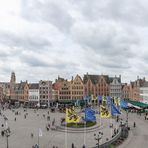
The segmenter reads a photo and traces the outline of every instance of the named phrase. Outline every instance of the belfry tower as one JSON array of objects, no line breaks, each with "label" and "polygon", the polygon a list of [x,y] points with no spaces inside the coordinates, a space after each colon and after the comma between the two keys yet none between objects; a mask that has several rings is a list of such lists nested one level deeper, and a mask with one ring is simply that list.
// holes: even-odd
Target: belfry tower
[{"label": "belfry tower", "polygon": [[10,86],[10,97],[11,99],[15,99],[15,87],[16,81],[16,77],[14,72],[11,73]]}]

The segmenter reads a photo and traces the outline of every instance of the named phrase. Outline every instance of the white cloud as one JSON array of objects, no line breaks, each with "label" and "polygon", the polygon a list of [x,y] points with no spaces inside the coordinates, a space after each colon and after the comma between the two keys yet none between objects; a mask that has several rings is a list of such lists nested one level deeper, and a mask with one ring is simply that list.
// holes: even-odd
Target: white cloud
[{"label": "white cloud", "polygon": [[122,73],[123,81],[127,81],[132,80],[138,76],[136,75],[147,76],[148,59],[147,57],[148,51],[147,49],[148,45],[147,41],[148,31],[147,27],[148,23],[147,18],[148,14],[147,5],[148,1],[133,0],[129,1],[109,0],[64,0],[61,5],[61,0],[12,0],[14,1],[6,0],[4,1],[0,0],[0,49],[0,64],[1,72],[0,77],[2,81],[9,81],[11,72],[13,69],[16,73],[18,82],[20,79],[32,81],[37,81],[41,79],[49,79],[54,80],[59,75],[69,79],[73,75],[80,74],[82,75],[87,72],[96,74],[100,74],[102,73],[112,75],[118,75]]}]

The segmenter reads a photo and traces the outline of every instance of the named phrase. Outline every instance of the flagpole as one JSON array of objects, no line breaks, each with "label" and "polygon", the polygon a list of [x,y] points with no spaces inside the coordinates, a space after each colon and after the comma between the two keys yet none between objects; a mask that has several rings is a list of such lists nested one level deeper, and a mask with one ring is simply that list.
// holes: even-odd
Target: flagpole
[{"label": "flagpole", "polygon": [[39,143],[39,133],[38,136],[38,145],[40,148]]},{"label": "flagpole", "polygon": [[[65,130],[65,148],[67,148],[67,122],[66,122],[66,130]],[[66,108],[67,111],[67,108]],[[66,120],[65,120],[66,121]]]},{"label": "flagpole", "polygon": [[[84,126],[85,126],[84,129],[84,144],[86,147],[86,120]],[[86,107],[86,100],[85,102],[85,109]],[[86,112],[85,114],[85,120],[86,118]]]},{"label": "flagpole", "polygon": [[40,132],[39,134],[39,128],[38,131],[38,147],[39,145],[39,139],[40,135],[39,137]]},{"label": "flagpole", "polygon": [[[112,120],[112,116],[111,114],[110,121],[111,126],[113,125]],[[111,101],[113,100],[110,100],[110,115],[111,113]],[[113,127],[111,127],[111,136],[112,138],[112,132],[113,134],[112,129]]]}]

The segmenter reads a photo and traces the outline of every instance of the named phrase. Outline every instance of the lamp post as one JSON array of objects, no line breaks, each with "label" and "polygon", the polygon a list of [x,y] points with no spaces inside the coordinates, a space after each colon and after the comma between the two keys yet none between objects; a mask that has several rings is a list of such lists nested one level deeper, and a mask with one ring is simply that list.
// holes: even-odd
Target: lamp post
[{"label": "lamp post", "polygon": [[128,127],[128,110],[126,110],[126,117],[127,129]]},{"label": "lamp post", "polygon": [[8,128],[4,130],[4,133],[6,137],[7,141],[7,148],[9,148],[9,143],[8,138],[10,135],[10,130]]},{"label": "lamp post", "polygon": [[97,134],[94,134],[95,138],[96,141],[97,139],[97,143],[98,147],[99,148],[100,144],[100,140],[102,139],[103,133],[104,132],[100,132],[96,135]]}]

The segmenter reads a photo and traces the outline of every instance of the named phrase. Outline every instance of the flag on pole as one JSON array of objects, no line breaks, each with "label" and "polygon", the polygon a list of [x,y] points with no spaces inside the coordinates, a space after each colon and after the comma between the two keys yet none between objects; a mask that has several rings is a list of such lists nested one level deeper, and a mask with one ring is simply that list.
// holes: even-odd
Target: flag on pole
[{"label": "flag on pole", "polygon": [[84,99],[85,100],[89,101],[90,99],[91,101],[91,97],[89,96],[85,96]]},{"label": "flag on pole", "polygon": [[106,102],[106,99],[104,95],[102,97],[102,102]]},{"label": "flag on pole", "polygon": [[115,96],[113,99],[114,104],[117,106],[117,101]]},{"label": "flag on pole", "polygon": [[119,111],[121,110],[121,106],[120,97],[118,97],[117,100],[118,104],[117,102],[117,107]]},{"label": "flag on pole", "polygon": [[110,118],[110,113],[109,108],[106,107],[102,105],[100,105],[100,117],[103,118]]},{"label": "flag on pole", "polygon": [[97,101],[97,97],[93,95],[91,95],[91,99],[95,101],[96,99]]},{"label": "flag on pole", "polygon": [[112,117],[114,115],[122,114],[120,112],[115,105],[114,103],[113,105],[112,101],[110,107],[111,105],[111,113]]},{"label": "flag on pole", "polygon": [[41,128],[39,128],[39,137],[42,137],[43,135]]},{"label": "flag on pole", "polygon": [[102,96],[98,96],[98,100],[101,101],[102,101]]},{"label": "flag on pole", "polygon": [[118,98],[118,106],[120,106],[121,105],[119,96]]},{"label": "flag on pole", "polygon": [[81,117],[76,114],[75,109],[74,107],[69,107],[71,108],[66,108],[66,122],[69,123],[79,123],[81,119]]},{"label": "flag on pole", "polygon": [[124,101],[121,97],[120,100],[121,108],[128,108],[128,102]]},{"label": "flag on pole", "polygon": [[90,108],[85,108],[85,121],[96,121],[95,111]]},{"label": "flag on pole", "polygon": [[108,96],[106,98],[108,102],[111,102],[111,98],[112,97]]}]

